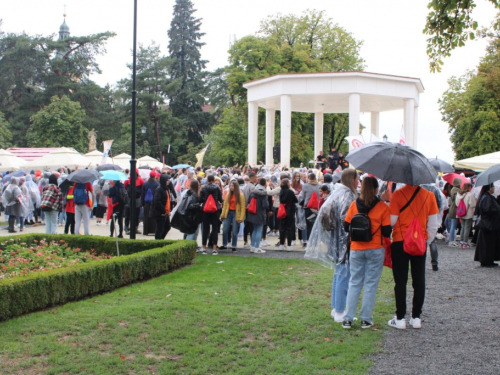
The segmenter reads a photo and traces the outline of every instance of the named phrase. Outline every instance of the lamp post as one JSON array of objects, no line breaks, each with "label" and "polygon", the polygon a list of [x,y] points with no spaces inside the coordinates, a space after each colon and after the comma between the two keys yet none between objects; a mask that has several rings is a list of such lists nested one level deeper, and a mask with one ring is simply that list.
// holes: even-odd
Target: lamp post
[{"label": "lamp post", "polygon": [[130,239],[136,239],[136,229],[137,223],[136,208],[136,183],[137,179],[136,172],[136,166],[137,162],[136,157],[136,93],[137,95],[136,86],[136,72],[137,68],[136,65],[137,47],[136,49],[137,41],[137,0],[134,0],[133,30],[133,74],[132,97],[132,120],[131,149],[130,172],[131,198],[130,201]]},{"label": "lamp post", "polygon": [[145,125],[144,124],[141,128],[140,127],[141,131],[143,139],[143,156],[145,156],[145,146],[144,148],[145,142],[145,137],[147,129]]},{"label": "lamp post", "polygon": [[383,136],[383,141],[386,142],[388,142],[388,136],[386,135]]}]

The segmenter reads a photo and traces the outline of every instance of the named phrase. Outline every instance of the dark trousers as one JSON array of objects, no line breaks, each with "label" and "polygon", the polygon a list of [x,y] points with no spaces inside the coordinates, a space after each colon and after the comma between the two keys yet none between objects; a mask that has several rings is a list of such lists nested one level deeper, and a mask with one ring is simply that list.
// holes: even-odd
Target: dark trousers
[{"label": "dark trousers", "polygon": [[217,245],[219,225],[220,226],[219,212],[212,213],[208,213],[204,212],[202,221],[203,225],[202,240],[202,246],[206,246],[208,240],[210,239],[209,243],[213,246]]},{"label": "dark trousers", "polygon": [[98,205],[96,209],[96,216],[98,219],[102,219],[103,218],[107,208],[105,207],[107,206],[99,205]]},{"label": "dark trousers", "polygon": [[391,247],[393,278],[394,276],[395,285],[394,289],[395,293],[397,319],[404,319],[406,312],[406,294],[408,277],[409,265],[411,264],[412,285],[414,290],[412,314],[412,318],[420,318],[425,297],[425,273],[426,253],[422,256],[411,256],[403,250],[403,241],[393,242]]},{"label": "dark trousers", "polygon": [[171,228],[170,218],[169,215],[165,215],[167,216],[160,217],[156,217],[156,225],[155,236],[155,240],[163,240],[166,236]]},{"label": "dark trousers", "polygon": [[244,243],[248,243],[247,238],[248,240],[248,235],[252,233],[253,231],[253,224],[245,220],[244,225],[243,235],[244,237]]},{"label": "dark trousers", "polygon": [[124,210],[124,206],[119,204],[119,205],[113,207],[113,214],[110,223],[110,235],[113,236],[114,232],[115,224],[114,219],[115,221],[115,216],[118,222],[119,230],[119,236],[123,236],[123,224]]},{"label": "dark trousers", "polygon": [[309,239],[311,235],[312,230],[315,221],[311,221],[307,218],[314,214],[313,213],[311,209],[307,208],[305,208],[306,227],[307,233],[307,239]]},{"label": "dark trousers", "polygon": [[68,234],[68,232],[72,234],[73,236],[75,233],[75,215],[74,213],[66,212],[66,221],[64,230],[64,234]]},{"label": "dark trousers", "polygon": [[[125,221],[125,225],[126,231],[128,231],[130,227],[130,221],[131,211],[129,207],[125,207],[124,213]],[[140,207],[136,207],[136,217],[135,215],[136,221],[136,227],[138,227],[139,223]]]},{"label": "dark trousers", "polygon": [[150,233],[156,233],[156,221],[155,219],[150,217],[151,204],[149,203],[145,203],[143,207],[144,207],[143,232],[144,235],[148,235]]},{"label": "dark trousers", "polygon": [[438,266],[438,254],[437,239],[435,238],[431,243],[429,247],[430,247],[431,263],[432,266]]},{"label": "dark trousers", "polygon": [[8,224],[8,228],[9,232],[13,232],[15,229],[15,224],[17,217],[13,215],[9,215]]},{"label": "dark trousers", "polygon": [[291,247],[291,243],[295,236],[295,216],[294,212],[290,207],[286,207],[287,215],[284,219],[280,220],[278,225],[279,229],[279,241],[280,245],[285,245],[285,238],[287,241],[287,245]]}]

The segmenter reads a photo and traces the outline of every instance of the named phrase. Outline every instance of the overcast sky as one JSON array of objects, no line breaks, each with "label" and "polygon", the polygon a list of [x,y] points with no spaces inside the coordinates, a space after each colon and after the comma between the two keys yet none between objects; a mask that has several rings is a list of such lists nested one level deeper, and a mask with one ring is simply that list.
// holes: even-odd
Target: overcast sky
[{"label": "overcast sky", "polygon": [[[453,52],[451,58],[446,59],[441,73],[430,73],[426,52],[426,37],[422,32],[428,10],[426,0],[314,0],[310,1],[296,0],[193,0],[197,17],[202,18],[202,31],[206,33],[203,39],[202,58],[209,60],[208,69],[212,70],[226,65],[230,34],[240,38],[258,31],[260,19],[280,12],[299,14],[307,8],[326,11],[327,16],[351,33],[355,38],[364,42],[360,55],[366,62],[365,71],[421,78],[426,91],[420,96],[419,118],[418,149],[429,157],[439,157],[452,162],[454,158],[450,143],[447,125],[442,122],[437,102],[447,87],[447,81],[450,77],[464,74],[467,69],[474,69],[485,52],[486,40],[474,41]],[[1,2],[0,17],[3,21],[2,30],[8,32],[25,32],[32,35],[57,33],[63,20],[63,10],[66,3],[67,23],[73,36],[84,35],[106,31],[114,31],[118,35],[109,41],[107,48],[108,53],[98,59],[103,74],[92,77],[99,84],[112,84],[129,74],[126,64],[131,62],[133,7],[133,0],[18,0]],[[174,0],[138,0],[138,42],[147,45],[153,40],[160,45],[163,53],[167,54],[168,37],[167,33],[172,16]],[[387,134],[390,141],[398,141],[403,119],[403,111],[383,112],[380,116],[380,135]],[[486,0],[479,0],[473,14],[482,26],[489,26],[495,15],[494,7]],[[370,124],[370,116],[368,112],[361,117],[362,123]]]}]

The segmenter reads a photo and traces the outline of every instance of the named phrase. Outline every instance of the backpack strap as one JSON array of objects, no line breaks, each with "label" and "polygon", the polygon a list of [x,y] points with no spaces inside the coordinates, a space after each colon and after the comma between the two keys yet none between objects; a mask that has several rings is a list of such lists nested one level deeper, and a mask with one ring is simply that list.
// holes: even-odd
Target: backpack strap
[{"label": "backpack strap", "polygon": [[421,188],[419,185],[407,203],[400,209],[400,213],[402,213],[405,209],[409,207],[412,202],[420,190]]}]

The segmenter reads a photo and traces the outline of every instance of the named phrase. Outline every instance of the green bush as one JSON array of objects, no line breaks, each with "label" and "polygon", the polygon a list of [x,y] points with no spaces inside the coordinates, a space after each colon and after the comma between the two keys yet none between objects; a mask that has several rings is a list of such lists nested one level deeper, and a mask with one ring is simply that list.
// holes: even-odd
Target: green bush
[{"label": "green bush", "polygon": [[[128,240],[124,239],[120,241],[120,254],[131,254],[110,259],[90,262],[71,268],[63,268],[30,274],[13,278],[0,280],[0,321],[49,307],[84,298],[95,294],[107,292],[122,286],[145,279],[155,277],[172,270],[191,263],[196,253],[196,243],[192,241],[170,241]],[[71,236],[31,234],[13,237],[5,237],[5,241],[15,238],[28,244],[44,239],[48,241],[64,239],[72,247],[79,247],[85,250],[93,248],[99,253],[116,254],[116,245],[114,239],[94,236]]]}]

